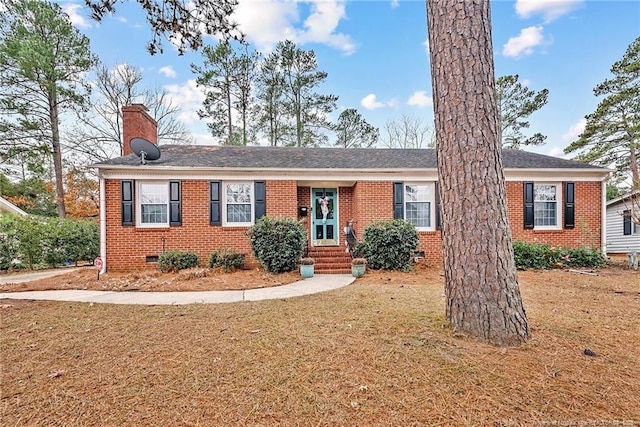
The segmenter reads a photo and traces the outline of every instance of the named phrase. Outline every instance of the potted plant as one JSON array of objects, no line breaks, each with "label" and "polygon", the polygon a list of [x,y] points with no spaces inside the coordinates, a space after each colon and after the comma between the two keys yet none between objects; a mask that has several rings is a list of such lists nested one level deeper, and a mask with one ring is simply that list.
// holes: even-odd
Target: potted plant
[{"label": "potted plant", "polygon": [[366,270],[366,266],[367,262],[365,258],[354,258],[352,261],[352,275],[357,278],[363,276]]},{"label": "potted plant", "polygon": [[313,258],[307,257],[306,258],[302,258],[299,263],[300,265],[300,271],[301,275],[305,278],[309,278],[313,277],[314,273],[314,267],[315,261]]}]

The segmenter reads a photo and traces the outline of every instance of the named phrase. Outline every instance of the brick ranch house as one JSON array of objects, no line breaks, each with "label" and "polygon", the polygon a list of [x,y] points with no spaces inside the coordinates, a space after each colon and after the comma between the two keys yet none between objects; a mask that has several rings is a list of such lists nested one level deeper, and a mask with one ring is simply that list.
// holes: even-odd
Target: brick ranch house
[{"label": "brick ranch house", "polygon": [[[356,233],[360,236],[367,225],[376,220],[403,218],[414,223],[419,231],[419,249],[430,263],[440,263],[442,259],[435,150],[248,147],[183,145],[162,145],[160,159],[143,164],[127,145],[132,138],[139,137],[157,143],[156,124],[141,105],[123,107],[125,156],[93,165],[99,173],[101,198],[100,209],[101,255],[104,261],[103,271],[133,270],[153,266],[163,251],[173,249],[196,251],[204,265],[212,251],[225,246],[247,255],[248,264],[254,263],[246,231],[262,215],[296,218],[302,221],[308,233],[310,255],[316,259],[316,272],[349,272],[349,257],[345,254],[343,228],[349,219],[356,220]],[[514,239],[576,247],[602,247],[605,240],[605,186],[610,170],[572,161],[516,150],[503,150],[503,158],[510,221]]]}]

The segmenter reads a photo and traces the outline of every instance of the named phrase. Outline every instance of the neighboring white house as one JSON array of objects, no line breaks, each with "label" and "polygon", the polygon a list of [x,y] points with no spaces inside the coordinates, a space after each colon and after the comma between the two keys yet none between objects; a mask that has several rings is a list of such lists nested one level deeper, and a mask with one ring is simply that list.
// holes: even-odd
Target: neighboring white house
[{"label": "neighboring white house", "polygon": [[636,210],[640,207],[640,192],[636,192],[631,197],[629,194],[612,200],[607,202],[606,213],[606,249],[607,253],[623,253],[640,252],[640,224],[634,222],[631,214],[632,208]]},{"label": "neighboring white house", "polygon": [[22,210],[5,199],[1,197],[0,198],[0,216],[7,213],[12,213],[24,216],[28,214]]}]

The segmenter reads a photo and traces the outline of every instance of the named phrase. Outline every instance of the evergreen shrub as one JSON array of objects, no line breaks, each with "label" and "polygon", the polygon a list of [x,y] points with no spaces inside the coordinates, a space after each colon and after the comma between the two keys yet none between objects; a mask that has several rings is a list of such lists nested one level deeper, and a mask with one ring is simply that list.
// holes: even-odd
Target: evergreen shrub
[{"label": "evergreen shrub", "polygon": [[192,251],[170,250],[160,255],[158,259],[158,268],[163,272],[176,272],[185,269],[199,266],[199,261],[197,255]]},{"label": "evergreen shrub", "polygon": [[371,269],[398,270],[405,270],[410,268],[411,258],[418,246],[419,240],[418,234],[415,226],[411,223],[404,220],[388,220],[375,222],[367,226],[364,231],[364,241],[361,248],[368,265]]},{"label": "evergreen shrub", "polygon": [[233,249],[227,248],[221,248],[211,253],[208,264],[209,268],[214,268],[221,267],[226,273],[237,269],[245,269],[245,254],[235,252]]},{"label": "evergreen shrub", "polygon": [[266,270],[272,273],[280,273],[292,271],[297,268],[298,264],[305,250],[307,239],[306,233],[302,224],[294,219],[286,218],[275,218],[266,216],[261,218],[248,230],[247,234],[249,238],[254,256]]}]

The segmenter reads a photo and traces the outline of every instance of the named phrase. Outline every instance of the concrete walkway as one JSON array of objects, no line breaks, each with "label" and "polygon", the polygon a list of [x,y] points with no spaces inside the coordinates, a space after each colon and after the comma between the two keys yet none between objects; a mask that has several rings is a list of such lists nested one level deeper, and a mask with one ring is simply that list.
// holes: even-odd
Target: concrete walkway
[{"label": "concrete walkway", "polygon": [[336,289],[347,286],[355,280],[354,276],[343,274],[316,274],[311,278],[305,279],[291,284],[268,288],[234,291],[165,292],[146,292],[126,291],[122,292],[81,290],[55,290],[0,293],[0,299],[17,299],[104,303],[120,304],[163,305],[226,303],[288,298],[318,293]]},{"label": "concrete walkway", "polygon": [[69,273],[77,270],[80,268],[75,268],[62,268],[51,270],[42,271],[36,272],[22,273],[12,274],[6,274],[0,275],[0,285],[8,283],[21,283],[33,281],[45,278],[53,277],[59,275]]}]

